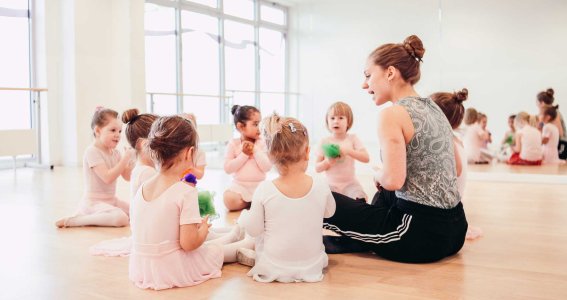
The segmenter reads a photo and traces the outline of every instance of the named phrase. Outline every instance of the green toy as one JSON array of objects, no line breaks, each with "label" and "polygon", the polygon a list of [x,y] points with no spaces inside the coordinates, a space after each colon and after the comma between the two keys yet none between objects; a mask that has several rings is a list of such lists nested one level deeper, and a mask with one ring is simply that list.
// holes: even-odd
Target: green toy
[{"label": "green toy", "polygon": [[331,158],[335,158],[340,157],[340,149],[339,145],[335,144],[324,144],[323,146],[322,144],[322,149],[325,156]]},{"label": "green toy", "polygon": [[508,135],[505,141],[506,144],[513,145],[514,141],[514,136],[512,135]]},{"label": "green toy", "polygon": [[213,200],[214,196],[214,192],[206,191],[199,191],[198,194],[199,210],[201,217],[203,217],[207,215],[211,216],[215,216],[217,214],[214,205]]}]

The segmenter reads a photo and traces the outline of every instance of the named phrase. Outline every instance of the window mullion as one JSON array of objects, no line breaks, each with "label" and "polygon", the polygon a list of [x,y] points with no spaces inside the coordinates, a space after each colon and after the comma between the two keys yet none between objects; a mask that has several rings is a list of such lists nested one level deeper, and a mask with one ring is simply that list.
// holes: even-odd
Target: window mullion
[{"label": "window mullion", "polygon": [[181,8],[179,3],[175,9],[175,14],[176,18],[175,22],[176,30],[176,67],[177,89],[176,93],[179,94],[176,96],[177,104],[177,113],[183,113],[183,98],[182,94],[184,93],[183,82],[182,66],[183,62],[182,58],[183,54],[182,49],[183,49],[182,44],[182,37],[181,14]]},{"label": "window mullion", "polygon": [[255,106],[259,109],[261,108],[260,95],[259,90],[260,92],[260,65],[259,36],[259,28],[258,23],[259,25],[260,11],[260,4],[258,0],[254,0],[254,38],[255,60]]},{"label": "window mullion", "polygon": [[[226,87],[225,64],[225,49],[224,26],[224,19],[221,13],[218,17],[219,29],[219,87],[221,99],[219,99],[220,111],[220,119],[221,123],[228,123],[229,118],[227,114],[228,108],[230,104],[226,96]],[[220,11],[222,12],[223,6],[223,0],[218,0],[218,6]]]}]

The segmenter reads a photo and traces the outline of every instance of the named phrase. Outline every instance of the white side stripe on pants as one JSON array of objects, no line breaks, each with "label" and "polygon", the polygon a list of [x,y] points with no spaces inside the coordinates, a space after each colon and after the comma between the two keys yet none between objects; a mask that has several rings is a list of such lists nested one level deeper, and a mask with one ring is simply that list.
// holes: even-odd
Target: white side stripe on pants
[{"label": "white side stripe on pants", "polygon": [[402,236],[406,233],[410,226],[412,215],[404,214],[402,218],[402,223],[394,231],[384,234],[364,234],[353,231],[343,231],[338,227],[332,224],[326,223],[323,224],[323,228],[342,234],[356,240],[362,241],[368,243],[379,244],[392,242],[400,240]]}]

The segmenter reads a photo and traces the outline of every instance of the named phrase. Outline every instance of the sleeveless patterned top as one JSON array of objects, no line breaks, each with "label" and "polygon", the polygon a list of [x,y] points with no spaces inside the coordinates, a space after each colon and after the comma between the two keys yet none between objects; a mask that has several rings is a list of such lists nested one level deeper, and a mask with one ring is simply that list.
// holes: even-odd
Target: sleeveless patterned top
[{"label": "sleeveless patterned top", "polygon": [[408,112],[413,124],[415,132],[409,143],[406,147],[407,175],[405,182],[401,189],[395,191],[397,197],[405,200],[414,202],[424,205],[447,209],[455,207],[461,200],[457,187],[456,165],[454,151],[452,129],[444,113],[430,98],[408,97],[398,101],[396,105],[403,106]]}]

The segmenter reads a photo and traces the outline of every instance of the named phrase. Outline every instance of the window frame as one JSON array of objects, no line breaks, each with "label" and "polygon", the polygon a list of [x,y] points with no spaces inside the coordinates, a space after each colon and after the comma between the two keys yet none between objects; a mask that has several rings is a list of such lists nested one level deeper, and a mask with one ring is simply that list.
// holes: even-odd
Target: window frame
[{"label": "window frame", "polygon": [[[181,12],[186,11],[207,15],[217,18],[219,31],[219,94],[219,119],[221,123],[226,123],[230,121],[230,117],[227,113],[230,108],[227,99],[231,99],[231,95],[235,92],[251,92],[255,94],[254,101],[256,107],[260,108],[261,104],[260,95],[263,93],[281,93],[278,91],[265,91],[261,90],[261,85],[259,37],[260,28],[270,29],[276,31],[281,32],[286,41],[284,59],[284,91],[280,92],[284,95],[285,115],[289,114],[290,107],[289,90],[289,44],[288,40],[289,24],[289,9],[282,5],[272,2],[264,0],[253,0],[254,14],[254,21],[223,13],[223,2],[231,0],[217,0],[217,8],[185,0],[146,0],[145,3],[174,8],[176,17],[175,21],[176,61],[176,75],[177,113],[183,112],[184,108],[183,101],[184,95],[190,94],[192,91],[186,91],[183,86],[182,54],[183,50]],[[226,90],[225,61],[225,56],[224,21],[228,20],[253,26],[254,30],[254,40],[255,64],[254,69],[255,87],[253,91]],[[271,6],[276,7],[284,12],[284,17],[285,25],[281,25],[262,20],[261,15],[261,6]],[[148,103],[148,106],[152,111],[153,103]],[[146,98],[151,102],[152,96]],[[150,94],[154,91],[146,91]]]}]

